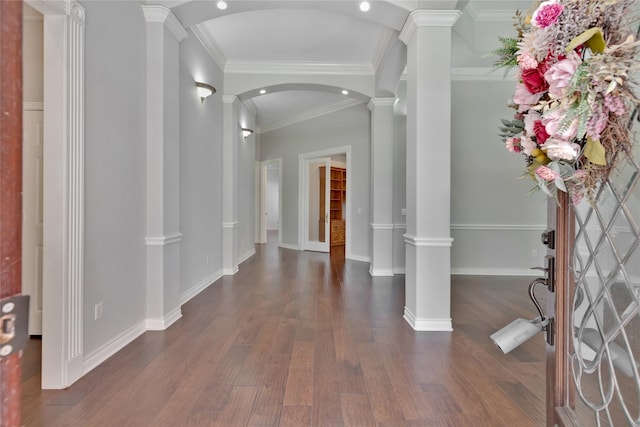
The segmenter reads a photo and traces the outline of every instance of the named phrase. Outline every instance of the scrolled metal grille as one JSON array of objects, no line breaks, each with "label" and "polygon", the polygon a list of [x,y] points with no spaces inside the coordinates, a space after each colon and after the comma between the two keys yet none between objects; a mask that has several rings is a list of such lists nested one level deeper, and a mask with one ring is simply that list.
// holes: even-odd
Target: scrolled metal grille
[{"label": "scrolled metal grille", "polygon": [[599,189],[595,203],[585,202],[577,207],[573,207],[576,221],[576,232],[572,260],[575,283],[575,292],[572,313],[573,347],[570,353],[572,372],[577,394],[576,410],[582,425],[613,426],[631,425],[640,427],[640,377],[638,369],[640,350],[640,165],[637,143],[633,151],[621,152],[621,165]]}]

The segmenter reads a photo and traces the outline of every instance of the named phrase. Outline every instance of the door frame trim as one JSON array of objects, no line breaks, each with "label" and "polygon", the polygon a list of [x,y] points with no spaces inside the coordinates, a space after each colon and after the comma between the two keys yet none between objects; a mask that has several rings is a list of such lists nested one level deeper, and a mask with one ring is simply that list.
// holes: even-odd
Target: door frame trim
[{"label": "door frame trim", "polygon": [[46,214],[43,219],[43,294],[42,389],[62,389],[72,384],[84,375],[83,312],[84,265],[84,124],[85,14],[84,7],[74,0],[25,0],[28,4],[44,15],[44,137],[45,143],[43,185],[43,201]]},{"label": "door frame trim", "polygon": [[304,245],[305,207],[304,202],[308,197],[308,189],[305,184],[306,180],[301,178],[305,175],[305,161],[309,159],[320,157],[330,157],[336,155],[346,155],[347,173],[347,196],[345,213],[346,223],[346,232],[345,257],[348,259],[352,257],[352,240],[351,236],[352,224],[351,206],[352,198],[351,186],[352,182],[352,149],[351,145],[347,145],[299,154],[298,159],[298,248],[304,251]]}]

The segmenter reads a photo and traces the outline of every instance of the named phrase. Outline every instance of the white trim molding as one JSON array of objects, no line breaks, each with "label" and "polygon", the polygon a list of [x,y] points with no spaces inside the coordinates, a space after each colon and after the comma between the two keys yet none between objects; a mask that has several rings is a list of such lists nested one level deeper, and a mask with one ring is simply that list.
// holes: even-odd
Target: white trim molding
[{"label": "white trim molding", "polygon": [[440,319],[416,318],[414,314],[405,306],[404,311],[403,317],[415,331],[426,331],[449,332],[453,331],[452,323],[451,319]]},{"label": "white trim molding", "polygon": [[354,76],[363,75],[370,76],[376,74],[372,64],[363,62],[345,63],[300,62],[286,61],[249,61],[227,60],[224,69],[225,74],[256,74],[287,75],[291,74],[302,75],[349,75]]},{"label": "white trim molding", "polygon": [[85,375],[104,362],[138,337],[146,331],[145,321],[142,321],[122,333],[112,340],[108,342],[89,355],[84,360],[84,375]]},{"label": "white trim molding", "polygon": [[402,41],[407,44],[414,34],[418,27],[426,26],[433,27],[452,27],[463,13],[458,10],[415,10],[409,14],[409,15],[400,33],[399,38]]},{"label": "white trim molding", "polygon": [[346,257],[346,259],[363,262],[369,263],[371,262],[371,258],[369,256],[355,255],[351,254],[350,256]]},{"label": "white trim molding", "polygon": [[238,257],[238,264],[240,264],[247,260],[251,257],[256,254],[256,251],[254,247],[253,249],[252,249],[248,251],[244,254]]},{"label": "white trim molding", "polygon": [[391,230],[395,229],[395,225],[393,224],[378,224],[370,223],[370,228],[373,230]]},{"label": "white trim molding", "polygon": [[178,307],[172,311],[165,316],[161,318],[147,318],[145,321],[147,331],[148,330],[164,330],[166,329],[182,317],[181,308],[182,307]]},{"label": "white trim molding", "polygon": [[459,275],[482,276],[508,276],[531,277],[540,276],[540,272],[536,270],[526,269],[490,268],[463,268],[465,267],[458,268],[452,267],[451,271],[451,275]]},{"label": "white trim molding", "polygon": [[153,22],[166,24],[168,28],[179,42],[188,36],[188,34],[182,25],[169,8],[159,5],[141,5],[145,18],[146,22]]},{"label": "white trim molding", "polygon": [[510,231],[542,231],[546,230],[546,225],[542,224],[541,225],[531,224],[514,225],[510,224],[451,224],[451,230],[477,230]]},{"label": "white trim molding", "polygon": [[233,222],[223,222],[222,224],[222,228],[225,229],[233,229],[238,227],[239,226],[239,222],[235,221]]},{"label": "white trim molding", "polygon": [[198,25],[192,26],[191,30],[194,35],[200,42],[207,52],[218,66],[223,71],[227,60],[222,50],[206,27],[206,26],[199,24]]},{"label": "white trim molding", "polygon": [[284,248],[282,249],[297,250],[297,251],[301,250],[300,247],[294,244],[280,243],[279,247]]},{"label": "white trim molding", "polygon": [[186,303],[207,288],[212,285],[218,280],[223,277],[222,271],[220,270],[206,277],[180,296],[180,304],[182,305]]},{"label": "white trim molding", "polygon": [[148,246],[166,246],[172,244],[179,243],[182,238],[182,233],[175,233],[170,235],[164,236],[155,236],[151,237],[151,236],[145,238],[146,244]]},{"label": "white trim molding", "polygon": [[444,238],[440,238],[418,237],[407,234],[404,234],[403,236],[405,243],[415,247],[451,247],[454,239],[450,237]]}]

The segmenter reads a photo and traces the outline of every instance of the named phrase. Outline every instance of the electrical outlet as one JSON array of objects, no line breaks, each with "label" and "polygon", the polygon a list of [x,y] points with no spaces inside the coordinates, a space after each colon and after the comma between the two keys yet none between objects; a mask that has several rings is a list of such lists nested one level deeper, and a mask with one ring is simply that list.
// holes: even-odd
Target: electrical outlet
[{"label": "electrical outlet", "polygon": [[537,254],[537,250],[532,250],[532,257],[537,257],[538,253]]},{"label": "electrical outlet", "polygon": [[99,303],[97,303],[94,308],[94,320],[97,320],[102,318],[103,316],[103,303],[101,302]]}]

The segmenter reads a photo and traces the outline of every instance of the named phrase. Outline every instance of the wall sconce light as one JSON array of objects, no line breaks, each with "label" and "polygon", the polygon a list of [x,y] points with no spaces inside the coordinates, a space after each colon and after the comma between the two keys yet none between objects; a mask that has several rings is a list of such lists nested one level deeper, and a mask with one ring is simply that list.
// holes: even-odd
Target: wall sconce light
[{"label": "wall sconce light", "polygon": [[244,128],[242,128],[242,135],[245,140],[248,136],[250,136],[254,131],[252,129]]},{"label": "wall sconce light", "polygon": [[196,82],[195,84],[202,103],[203,103],[206,98],[216,93],[216,89],[212,86],[208,84],[200,82]]}]

